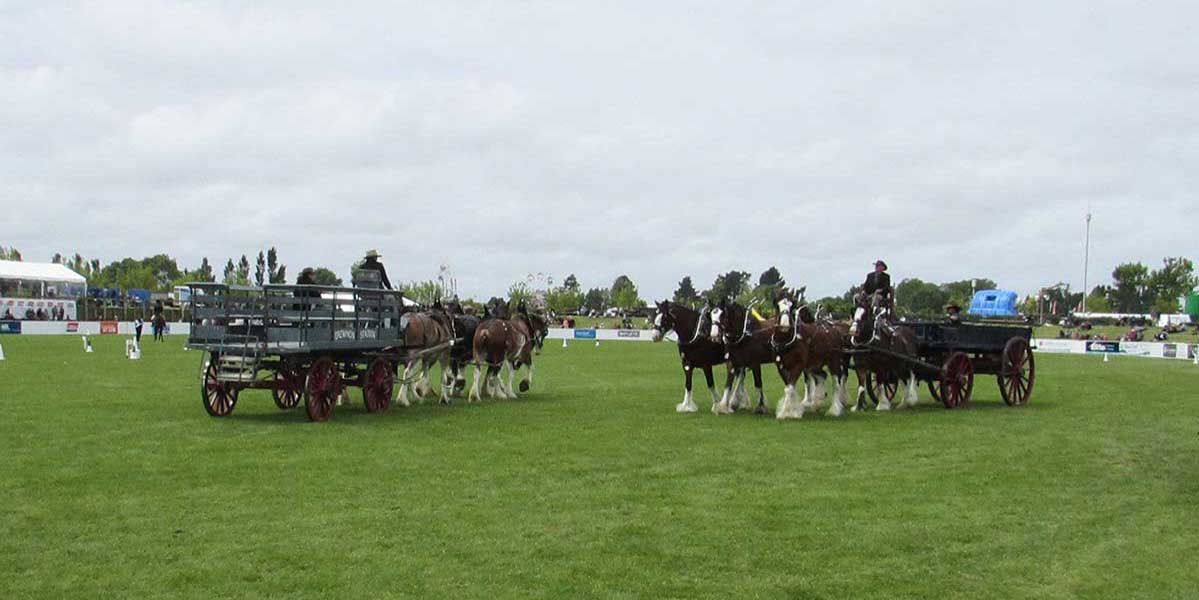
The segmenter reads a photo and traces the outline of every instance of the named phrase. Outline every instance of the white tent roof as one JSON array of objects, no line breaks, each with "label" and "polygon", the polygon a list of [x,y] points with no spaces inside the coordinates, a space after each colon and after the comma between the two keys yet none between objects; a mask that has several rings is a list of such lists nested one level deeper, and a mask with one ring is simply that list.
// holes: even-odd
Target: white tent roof
[{"label": "white tent roof", "polygon": [[86,283],[85,278],[63,265],[54,263],[38,263],[0,260],[0,279],[16,279],[51,282],[63,282],[82,285]]}]

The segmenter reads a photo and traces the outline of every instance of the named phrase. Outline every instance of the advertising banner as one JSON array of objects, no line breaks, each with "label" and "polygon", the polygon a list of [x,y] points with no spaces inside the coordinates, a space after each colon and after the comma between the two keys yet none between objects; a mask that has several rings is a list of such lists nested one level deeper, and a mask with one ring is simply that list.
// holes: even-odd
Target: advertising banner
[{"label": "advertising banner", "polygon": [[1120,342],[1116,341],[1087,341],[1087,352],[1092,353],[1120,353]]},{"label": "advertising banner", "polygon": [[22,329],[20,321],[0,321],[0,334],[20,334]]},{"label": "advertising banner", "polygon": [[640,338],[641,330],[626,330],[622,329],[617,332],[618,338]]},{"label": "advertising banner", "polygon": [[104,335],[115,335],[119,333],[119,325],[117,321],[100,321],[100,333]]},{"label": "advertising banner", "polygon": [[574,329],[574,335],[575,339],[588,339],[593,340],[597,338],[597,333],[595,329]]},{"label": "advertising banner", "polygon": [[77,333],[79,330],[79,322],[72,321],[67,323],[67,330],[66,328],[67,333]]},{"label": "advertising banner", "polygon": [[1143,342],[1120,342],[1120,349],[1123,353],[1136,356],[1153,357],[1163,357],[1163,345],[1159,343]]},{"label": "advertising banner", "polygon": [[1039,339],[1034,341],[1034,349],[1039,352],[1058,353],[1086,353],[1086,344],[1081,341],[1062,339]]}]

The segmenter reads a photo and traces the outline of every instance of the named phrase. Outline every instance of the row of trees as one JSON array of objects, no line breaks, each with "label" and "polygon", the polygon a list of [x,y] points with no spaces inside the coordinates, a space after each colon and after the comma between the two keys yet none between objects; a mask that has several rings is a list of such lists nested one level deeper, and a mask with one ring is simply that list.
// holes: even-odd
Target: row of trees
[{"label": "row of trees", "polygon": [[[146,289],[156,292],[170,292],[174,286],[192,282],[213,282],[217,280],[214,270],[207,257],[202,258],[200,265],[192,269],[182,268],[176,259],[166,254],[159,254],[139,259],[128,257],[105,265],[98,259],[87,259],[79,253],[67,254],[55,253],[50,262],[64,265],[85,277],[92,288]],[[258,253],[252,266],[248,256],[243,255],[237,260],[228,258],[221,274],[221,281],[226,284],[257,285],[287,283],[287,266],[280,262],[277,249],[273,247]],[[323,285],[341,285],[341,280],[330,268],[316,268],[316,283]],[[23,260],[22,254],[16,249],[0,246],[0,260]]]}]

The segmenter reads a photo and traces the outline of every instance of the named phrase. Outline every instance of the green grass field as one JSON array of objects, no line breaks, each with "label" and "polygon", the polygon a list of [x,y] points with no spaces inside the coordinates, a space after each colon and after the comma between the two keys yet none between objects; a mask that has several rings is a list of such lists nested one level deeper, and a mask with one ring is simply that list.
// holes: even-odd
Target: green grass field
[{"label": "green grass field", "polygon": [[[1016,410],[1003,405],[991,377],[978,380],[973,408],[951,412],[926,402],[913,411],[784,422],[750,415],[712,416],[702,389],[700,415],[676,415],[682,379],[674,346],[628,343],[549,345],[539,360],[535,390],[518,400],[443,407],[431,404],[369,416],[358,395],[327,424],[308,423],[302,409],[279,412],[266,392],[245,392],[231,418],[208,418],[198,400],[199,353],[181,351],[182,340],[145,345],[142,361],[124,360],[122,338],[96,338],[96,354],[83,354],[78,337],[0,337],[7,360],[0,362],[0,451],[0,598],[429,597],[476,598],[654,597],[947,598],[1193,598],[1199,595],[1199,368],[1184,361],[1039,355],[1037,386],[1031,405]],[[772,405],[782,392],[776,373],[765,374]]]}]

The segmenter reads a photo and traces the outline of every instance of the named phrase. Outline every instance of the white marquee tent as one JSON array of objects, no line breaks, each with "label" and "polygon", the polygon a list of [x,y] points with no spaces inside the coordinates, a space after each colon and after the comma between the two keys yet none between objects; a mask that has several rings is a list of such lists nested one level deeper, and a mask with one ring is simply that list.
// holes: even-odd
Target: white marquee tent
[{"label": "white marquee tent", "polygon": [[71,286],[86,288],[86,282],[85,278],[63,265],[54,263],[40,263],[0,260],[0,281],[13,281],[39,283],[44,290],[46,284],[55,285],[65,284]]}]

